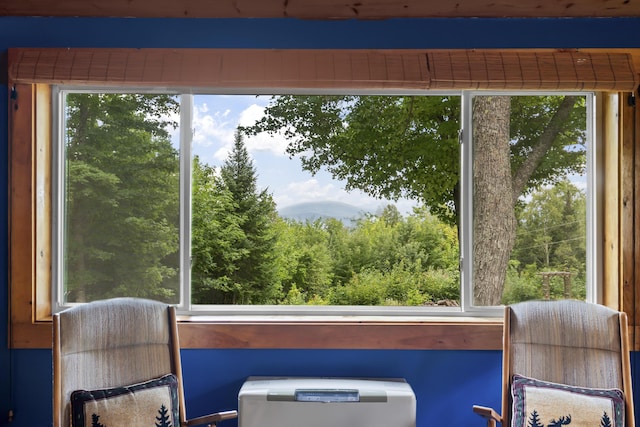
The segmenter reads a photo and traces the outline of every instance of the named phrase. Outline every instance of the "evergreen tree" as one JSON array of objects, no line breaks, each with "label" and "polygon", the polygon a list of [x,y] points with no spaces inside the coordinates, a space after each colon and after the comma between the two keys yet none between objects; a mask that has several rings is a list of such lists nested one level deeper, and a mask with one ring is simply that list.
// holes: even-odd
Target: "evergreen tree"
[{"label": "evergreen tree", "polygon": [[607,413],[605,411],[602,417],[600,427],[611,427],[612,425],[611,420]]},{"label": "evergreen tree", "polygon": [[177,150],[172,146],[168,130],[174,123],[165,118],[178,111],[176,98],[166,95],[87,93],[72,93],[67,96],[66,114],[65,227],[65,290],[70,301],[80,302],[118,296],[147,297],[172,302],[177,293],[179,194],[179,163]]},{"label": "evergreen tree", "polygon": [[233,296],[232,276],[238,267],[237,262],[248,253],[240,247],[240,243],[244,238],[244,232],[240,227],[239,218],[234,212],[234,204],[232,194],[225,187],[213,167],[201,163],[197,155],[193,160],[192,183],[192,227],[191,250],[192,263],[191,268],[192,302],[196,304],[211,304],[227,302],[227,296]]},{"label": "evergreen tree", "polygon": [[172,426],[168,411],[164,404],[163,404],[159,410],[158,412],[159,414],[156,418],[157,422],[155,424],[156,427],[172,427]]},{"label": "evergreen tree", "polygon": [[230,192],[233,202],[233,213],[237,218],[238,223],[244,235],[234,243],[234,250],[242,255],[234,262],[234,267],[230,273],[232,292],[226,303],[252,304],[273,303],[279,295],[279,285],[276,280],[277,274],[274,261],[274,252],[275,238],[273,225],[277,217],[275,203],[266,189],[258,192],[256,183],[257,179],[253,162],[248,153],[241,133],[237,129],[233,149],[221,169],[221,177],[225,187]]}]

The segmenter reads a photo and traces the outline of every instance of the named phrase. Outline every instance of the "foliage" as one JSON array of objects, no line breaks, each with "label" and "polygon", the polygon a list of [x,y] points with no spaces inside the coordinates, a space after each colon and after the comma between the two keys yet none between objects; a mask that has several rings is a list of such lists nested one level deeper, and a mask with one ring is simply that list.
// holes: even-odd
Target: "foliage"
[{"label": "foliage", "polygon": [[[198,206],[205,209],[197,213],[198,220],[194,225],[194,235],[197,239],[197,250],[204,259],[200,260],[198,282],[194,294],[194,301],[211,304],[229,303],[236,304],[263,304],[274,303],[279,295],[279,284],[276,280],[274,223],[276,219],[275,205],[271,196],[265,191],[257,191],[255,169],[247,151],[241,134],[237,131],[232,152],[220,170],[220,180],[217,186],[212,170],[204,168],[201,183],[209,183],[209,190],[197,189],[199,203],[202,196],[205,203]],[[213,250],[220,251],[218,255],[208,247],[217,243],[207,240],[208,235],[222,231],[212,223],[217,220],[229,234],[219,235],[222,245]],[[215,193],[223,195],[220,206],[215,207]]]},{"label": "foliage", "polygon": [[[333,218],[300,223],[278,217],[271,194],[256,187],[256,172],[244,143],[242,131],[237,130],[231,155],[219,169],[193,158],[191,267],[192,301],[198,304],[426,305],[442,300],[459,300],[460,286],[457,210],[459,97],[364,97],[351,96],[285,97],[274,98],[264,119],[243,132],[283,132],[290,138],[289,153],[302,156],[304,166],[313,172],[325,167],[352,188],[359,188],[377,196],[414,198],[425,203],[406,216],[391,204],[378,213],[362,216],[350,227]],[[174,123],[168,117],[177,112],[177,101],[170,96],[122,94],[72,94],[68,96],[66,148],[66,291],[74,302],[123,295],[174,301],[178,294],[179,157],[168,136]],[[585,297],[585,194],[564,178],[567,172],[583,172],[584,151],[573,146],[583,144],[584,108],[573,108],[543,160],[527,176],[527,183],[513,209],[518,223],[515,246],[507,265],[503,304],[542,297],[540,272],[571,272],[572,297]],[[524,166],[563,97],[513,97],[509,147],[513,176]],[[564,284],[553,278],[550,285],[551,298],[563,297]]]},{"label": "foliage", "polygon": [[178,210],[178,156],[168,137],[169,127],[175,127],[175,123],[163,118],[177,112],[178,105],[174,98],[164,95],[71,93],[67,96],[65,149],[66,155],[66,228],[65,255],[66,291],[69,301],[81,301],[127,295],[172,301],[177,292]]},{"label": "foliage", "polygon": [[[453,225],[457,223],[460,211],[460,169],[459,160],[460,98],[456,96],[357,96],[353,95],[311,96],[273,96],[262,119],[242,130],[250,135],[261,133],[281,134],[289,140],[288,151],[291,156],[299,156],[305,169],[314,173],[325,167],[336,179],[345,180],[347,189],[360,189],[372,196],[393,199],[406,197],[420,202],[441,220]],[[554,184],[569,174],[584,172],[585,115],[584,97],[566,96],[487,96],[474,98],[474,130],[481,124],[488,132],[471,131],[484,160],[479,155],[474,158],[474,175],[484,170],[483,180],[477,180],[474,192],[478,205],[474,207],[474,231],[482,230],[487,234],[475,236],[474,261],[474,301],[479,304],[494,304],[499,302],[503,292],[508,261],[515,239],[514,211],[519,199],[542,185]],[[369,263],[368,267],[381,268],[372,254],[362,252],[368,243],[364,238],[354,249],[359,261]],[[337,277],[345,278],[348,271],[346,267]],[[481,99],[485,108],[477,108]]]},{"label": "foliage", "polygon": [[247,250],[242,249],[239,242],[244,238],[244,233],[240,225],[240,220],[238,216],[233,214],[234,203],[232,194],[225,186],[212,167],[201,163],[199,158],[195,157],[193,162],[192,183],[192,239],[191,243],[192,259],[191,281],[192,285],[192,302],[202,304],[225,300],[225,295],[233,293],[234,289],[231,279],[237,267],[237,261],[247,254]]},{"label": "foliage", "polygon": [[530,200],[519,213],[519,223],[518,234],[514,251],[516,257],[522,261],[523,265],[534,264],[539,268],[574,269],[584,269],[584,255],[586,248],[585,224],[586,218],[586,195],[573,184],[566,179],[551,187],[545,187],[533,193]]},{"label": "foliage", "polygon": [[360,189],[376,197],[395,199],[405,197],[422,201],[443,218],[455,221],[453,201],[459,177],[458,158],[459,154],[458,134],[459,130],[460,100],[458,96],[439,96],[413,97],[332,95],[320,96],[275,96],[268,107],[264,118],[251,127],[244,129],[249,135],[261,132],[281,133],[290,140],[288,153],[300,156],[304,168],[314,173],[325,167],[336,179],[345,180],[347,189]]}]

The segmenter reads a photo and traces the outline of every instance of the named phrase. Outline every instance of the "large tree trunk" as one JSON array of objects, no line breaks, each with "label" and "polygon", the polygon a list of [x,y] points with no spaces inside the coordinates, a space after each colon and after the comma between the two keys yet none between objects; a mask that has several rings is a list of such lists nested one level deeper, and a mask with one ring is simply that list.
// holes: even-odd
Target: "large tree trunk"
[{"label": "large tree trunk", "polygon": [[479,96],[474,98],[473,109],[473,142],[474,146],[473,175],[474,180],[473,199],[473,278],[474,306],[500,305],[509,259],[515,242],[516,220],[513,204],[509,138],[510,116],[510,96]]}]

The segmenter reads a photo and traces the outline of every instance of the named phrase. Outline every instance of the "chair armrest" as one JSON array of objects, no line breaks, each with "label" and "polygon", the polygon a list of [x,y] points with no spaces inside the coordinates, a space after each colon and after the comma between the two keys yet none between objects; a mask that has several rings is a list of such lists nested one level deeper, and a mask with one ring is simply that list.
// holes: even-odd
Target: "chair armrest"
[{"label": "chair armrest", "polygon": [[237,410],[230,410],[211,414],[191,419],[186,421],[186,426],[191,426],[204,425],[215,426],[218,422],[226,420],[231,419],[237,418],[238,414]]},{"label": "chair armrest", "polygon": [[501,415],[496,412],[491,408],[477,405],[473,405],[473,412],[481,416],[487,420],[487,427],[495,427],[497,422],[502,423],[502,419]]}]

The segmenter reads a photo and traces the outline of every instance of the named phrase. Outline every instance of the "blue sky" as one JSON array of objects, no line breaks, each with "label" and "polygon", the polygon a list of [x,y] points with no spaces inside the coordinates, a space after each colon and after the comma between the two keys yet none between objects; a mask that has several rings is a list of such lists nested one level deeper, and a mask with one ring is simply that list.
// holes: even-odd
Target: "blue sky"
[{"label": "blue sky", "polygon": [[[372,198],[359,191],[345,192],[343,183],[332,179],[331,175],[325,171],[321,171],[314,176],[303,170],[298,158],[290,159],[285,152],[288,141],[282,137],[265,134],[245,138],[245,143],[256,169],[259,189],[268,188],[279,209],[298,203],[325,201],[335,201],[348,203],[368,212],[375,212],[389,203],[394,203],[402,213],[410,213],[414,202],[406,200],[391,202]],[[239,125],[251,125],[264,115],[264,108],[268,103],[270,96],[241,95],[195,95],[194,100],[194,134],[192,146],[193,154],[199,156],[202,161],[212,166],[221,166],[226,158],[233,144],[235,128]]]}]

